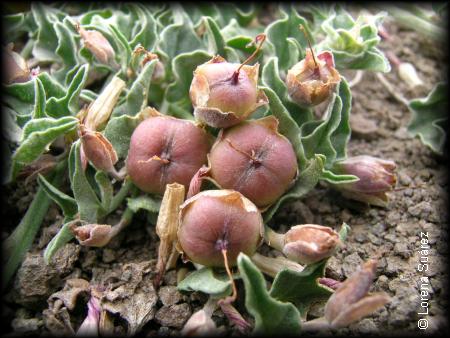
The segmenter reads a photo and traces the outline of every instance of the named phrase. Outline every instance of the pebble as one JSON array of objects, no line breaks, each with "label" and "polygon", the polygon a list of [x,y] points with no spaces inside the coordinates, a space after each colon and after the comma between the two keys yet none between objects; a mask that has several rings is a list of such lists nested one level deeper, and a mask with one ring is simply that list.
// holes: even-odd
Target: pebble
[{"label": "pebble", "polygon": [[178,304],[167,306],[162,307],[156,312],[155,317],[156,322],[163,326],[172,327],[176,328],[181,329],[186,322],[190,317],[192,313],[190,308],[187,303],[181,303],[183,304]]},{"label": "pebble", "polygon": [[411,250],[409,250],[407,243],[403,242],[398,242],[400,243],[396,243],[394,247],[394,253],[397,255],[402,257],[406,259],[407,258],[411,257],[412,253]]},{"label": "pebble", "polygon": [[158,292],[159,298],[163,304],[164,306],[168,306],[176,304],[182,301],[183,300],[183,296],[178,290],[176,286],[161,286]]}]

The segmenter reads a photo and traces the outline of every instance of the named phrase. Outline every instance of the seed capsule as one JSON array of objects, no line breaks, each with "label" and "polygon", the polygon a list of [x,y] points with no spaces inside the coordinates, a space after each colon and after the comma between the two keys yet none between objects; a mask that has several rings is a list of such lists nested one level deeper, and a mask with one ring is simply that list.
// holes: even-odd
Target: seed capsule
[{"label": "seed capsule", "polygon": [[180,223],[178,231],[178,247],[185,257],[194,262],[207,266],[224,267],[225,265],[222,250],[226,250],[229,264],[232,266],[236,265],[237,256],[241,251],[251,257],[263,240],[263,222],[261,214],[253,203],[237,191],[227,190],[208,190],[200,193],[187,200],[180,208]]},{"label": "seed capsule", "polygon": [[237,190],[261,208],[266,207],[275,202],[289,187],[293,183],[298,170],[297,159],[293,147],[287,138],[278,133],[278,121],[273,115],[262,119],[246,121],[229,129],[224,130],[220,133],[216,142],[213,146],[209,155],[210,175],[222,188]]},{"label": "seed capsule", "polygon": [[189,121],[161,115],[148,118],[140,123],[131,136],[130,147],[127,160],[127,171],[134,184],[146,192],[162,195],[167,184],[176,182],[185,186],[187,191],[190,181],[196,172],[206,161],[211,142],[210,137],[205,131]]}]

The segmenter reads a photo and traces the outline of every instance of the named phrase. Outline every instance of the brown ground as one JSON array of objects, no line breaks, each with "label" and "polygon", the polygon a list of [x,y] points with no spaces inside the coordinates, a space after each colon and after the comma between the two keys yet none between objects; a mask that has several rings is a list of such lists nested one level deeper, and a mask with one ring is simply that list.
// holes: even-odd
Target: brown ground
[{"label": "brown ground", "polygon": [[[312,223],[338,227],[345,221],[352,228],[345,247],[330,259],[327,271],[328,276],[342,281],[351,274],[361,262],[379,255],[378,274],[373,291],[383,290],[392,296],[392,302],[372,316],[336,333],[345,334],[376,333],[421,333],[417,326],[420,309],[420,277],[428,277],[430,286],[428,327],[427,334],[446,327],[445,314],[447,294],[444,284],[448,277],[445,264],[447,234],[444,230],[447,225],[447,179],[444,159],[435,155],[417,139],[408,136],[406,129],[410,116],[408,109],[393,99],[373,74],[365,74],[363,80],[353,88],[353,118],[373,121],[378,128],[364,133],[354,133],[348,149],[348,156],[364,154],[394,160],[398,167],[398,187],[410,187],[392,193],[390,205],[386,209],[376,207],[366,208],[344,199],[321,184],[305,198],[285,205],[271,222],[272,226],[282,231],[295,224]],[[82,293],[72,310],[57,310],[54,293],[61,290],[70,278],[82,278],[95,283],[123,285],[121,291],[144,295],[147,303],[156,303],[155,309],[147,312],[154,318],[142,328],[145,334],[153,335],[176,334],[190,315],[206,301],[206,297],[198,293],[182,295],[176,290],[176,276],[174,271],[167,273],[157,299],[151,284],[158,240],[153,227],[146,220],[144,214],[138,214],[133,224],[106,247],[100,249],[86,248],[70,242],[57,255],[55,264],[45,267],[41,257],[43,250],[60,225],[57,207],[52,207],[46,219],[46,223],[4,298],[3,316],[10,325],[6,331],[44,333],[64,329],[63,320],[69,313],[73,328],[77,329],[85,313],[86,294]],[[394,71],[386,76],[394,87],[408,98],[428,93],[432,86],[447,73],[442,66],[446,61],[442,48],[430,45],[414,32],[401,30],[391,24],[385,24],[394,40],[382,43],[381,47],[384,51],[391,50],[401,59],[414,64],[420,76],[426,83],[426,88],[417,93],[410,93]],[[15,226],[31,200],[35,187],[20,184],[9,188],[2,197],[4,209],[1,217],[7,221],[2,238]],[[420,232],[427,232],[431,248],[428,253],[429,269],[424,272],[418,271],[420,238]],[[114,303],[115,295],[109,295],[113,309],[126,312],[128,307],[145,306],[136,295],[135,305]],[[218,310],[213,318],[225,331],[226,321]],[[118,333],[126,331],[126,321],[115,316]],[[310,311],[312,315],[320,314],[321,306]]]}]

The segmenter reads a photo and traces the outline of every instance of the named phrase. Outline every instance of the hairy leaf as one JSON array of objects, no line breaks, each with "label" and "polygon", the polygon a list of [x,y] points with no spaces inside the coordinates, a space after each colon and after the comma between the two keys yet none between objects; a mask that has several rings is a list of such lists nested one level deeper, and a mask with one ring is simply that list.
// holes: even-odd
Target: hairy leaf
[{"label": "hairy leaf", "polygon": [[412,114],[411,120],[408,125],[408,130],[411,135],[418,136],[423,143],[435,152],[439,154],[443,154],[446,137],[446,133],[444,127],[448,119],[448,85],[445,83],[438,83],[432,90],[427,97],[419,99],[414,99],[409,102],[409,108]]},{"label": "hairy leaf", "polygon": [[254,333],[258,334],[273,335],[287,334],[296,335],[300,333],[301,326],[300,323],[300,314],[293,304],[280,301],[272,297],[267,290],[265,281],[263,275],[251,261],[249,257],[241,252],[238,257],[238,263],[239,271],[244,282],[246,294],[245,295],[245,303],[247,310],[255,319]]},{"label": "hairy leaf", "polygon": [[208,294],[214,298],[221,298],[226,296],[231,293],[231,283],[226,273],[217,273],[211,268],[204,267],[191,273],[184,279],[177,286],[179,290],[184,291],[199,291]]}]

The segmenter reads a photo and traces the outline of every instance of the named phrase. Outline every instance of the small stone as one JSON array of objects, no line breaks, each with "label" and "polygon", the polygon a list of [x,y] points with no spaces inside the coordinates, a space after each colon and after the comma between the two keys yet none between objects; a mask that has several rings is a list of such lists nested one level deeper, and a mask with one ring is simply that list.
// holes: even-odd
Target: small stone
[{"label": "small stone", "polygon": [[156,312],[155,319],[160,325],[165,326],[181,329],[186,322],[190,317],[192,313],[190,308],[187,303],[181,303],[183,304],[178,304],[167,306],[162,307]]},{"label": "small stone", "polygon": [[375,121],[367,118],[360,114],[351,114],[350,119],[350,124],[352,132],[352,136],[354,136],[368,140],[374,139],[377,135],[378,126]]},{"label": "small stone", "polygon": [[426,217],[433,211],[433,209],[430,203],[425,201],[423,201],[408,208],[408,211],[412,216],[417,217],[425,218]]},{"label": "small stone", "polygon": [[102,259],[104,263],[110,263],[116,260],[116,251],[108,248],[104,248],[103,251]]},{"label": "small stone", "polygon": [[80,245],[73,243],[68,243],[65,245],[57,251],[56,251],[54,255],[51,259],[51,264],[60,274],[65,275],[69,274],[73,270],[75,262],[78,261],[80,250]]},{"label": "small stone", "polygon": [[408,258],[412,256],[411,250],[409,250],[407,243],[403,242],[398,242],[400,243],[396,243],[394,247],[394,252],[395,254],[404,258]]},{"label": "small stone", "polygon": [[398,174],[398,179],[400,184],[404,186],[408,186],[412,183],[412,179],[411,178],[406,172],[402,171],[401,170]]},{"label": "small stone", "polygon": [[15,333],[24,333],[22,334],[29,333],[37,333],[39,329],[43,324],[43,320],[36,318],[14,318],[11,323],[11,325]]},{"label": "small stone", "polygon": [[353,253],[345,257],[343,262],[342,269],[345,276],[348,277],[364,262],[356,252]]},{"label": "small stone", "polygon": [[176,304],[182,301],[183,299],[183,295],[178,291],[177,287],[173,286],[163,286],[159,289],[158,293],[159,297],[164,306],[168,306]]}]

